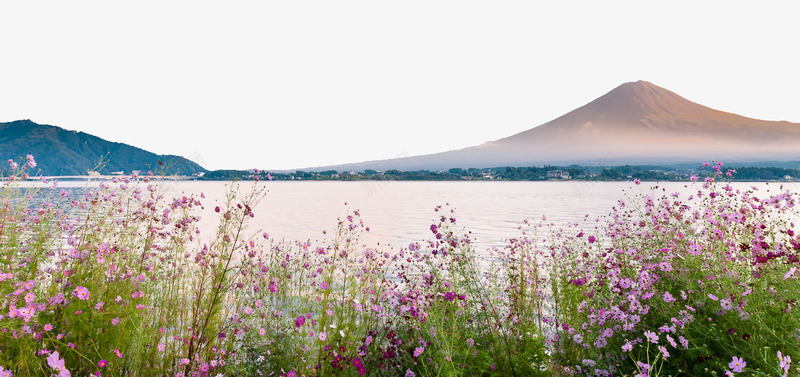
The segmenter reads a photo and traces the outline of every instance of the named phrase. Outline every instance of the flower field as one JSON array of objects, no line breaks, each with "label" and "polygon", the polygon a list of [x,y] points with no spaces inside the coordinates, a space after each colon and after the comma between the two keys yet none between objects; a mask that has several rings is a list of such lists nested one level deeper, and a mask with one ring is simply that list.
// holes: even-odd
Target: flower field
[{"label": "flower field", "polygon": [[[390,252],[361,244],[358,236],[368,230],[356,210],[343,215],[327,242],[276,242],[267,234],[247,227],[269,183],[231,183],[225,202],[207,204],[202,193],[168,196],[156,176],[121,177],[75,195],[50,182],[33,189],[16,183],[37,166],[33,156],[10,162],[0,204],[0,376],[515,376],[702,376],[800,376],[800,235],[796,234],[798,194],[781,188],[740,190],[727,185],[721,163],[709,166],[709,177],[688,183],[691,195],[665,192],[655,185],[648,195],[622,198],[607,217],[556,229],[545,221],[524,221],[503,247],[491,250],[489,258],[479,257],[467,230],[458,227],[455,211],[446,206],[434,208],[429,238]],[[214,235],[199,232],[200,208],[212,205],[220,223]]]}]

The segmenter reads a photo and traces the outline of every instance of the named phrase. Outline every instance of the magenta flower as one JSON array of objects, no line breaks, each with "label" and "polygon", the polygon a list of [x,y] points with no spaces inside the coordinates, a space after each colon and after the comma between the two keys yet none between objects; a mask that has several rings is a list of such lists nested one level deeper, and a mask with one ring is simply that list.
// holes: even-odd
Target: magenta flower
[{"label": "magenta flower", "polygon": [[98,361],[98,367],[102,368],[106,366],[107,365],[107,361],[105,359]]},{"label": "magenta flower", "polygon": [[448,301],[452,301],[456,298],[456,294],[453,292],[447,292],[445,295],[445,299]]},{"label": "magenta flower", "polygon": [[288,377],[297,377],[297,373],[293,370],[289,371],[286,375]]},{"label": "magenta flower", "polygon": [[295,322],[295,326],[298,328],[302,326],[305,322],[305,318],[304,316],[300,316],[296,318]]},{"label": "magenta flower", "polygon": [[743,369],[746,365],[746,362],[741,358],[734,356],[731,361],[728,365],[731,370],[736,373],[741,373]]},{"label": "magenta flower", "polygon": [[360,358],[357,357],[352,360],[353,367],[354,366],[361,377],[365,374],[365,368]]},{"label": "magenta flower", "polygon": [[47,365],[54,369],[58,377],[71,377],[71,373],[66,369],[65,364],[65,360],[60,357],[58,351],[54,351],[51,355],[47,357]]}]

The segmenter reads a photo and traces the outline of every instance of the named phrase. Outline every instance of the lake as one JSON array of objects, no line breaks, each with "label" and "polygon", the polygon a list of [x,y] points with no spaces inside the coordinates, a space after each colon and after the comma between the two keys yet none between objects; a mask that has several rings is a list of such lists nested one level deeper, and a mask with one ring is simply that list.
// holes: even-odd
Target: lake
[{"label": "lake", "polygon": [[[339,218],[347,216],[349,210],[359,210],[362,219],[371,231],[362,235],[360,241],[368,246],[393,247],[404,247],[413,242],[421,242],[431,238],[430,226],[439,216],[434,210],[436,206],[449,204],[454,210],[459,226],[471,232],[479,252],[494,246],[503,246],[507,239],[521,235],[520,225],[523,219],[538,223],[545,217],[547,222],[562,226],[571,223],[578,223],[585,227],[596,226],[594,219],[609,213],[619,200],[639,194],[660,195],[664,192],[694,193],[701,185],[683,182],[643,182],[640,186],[630,182],[598,182],[578,181],[496,182],[477,181],[457,182],[361,181],[274,181],[257,183],[268,189],[266,197],[254,210],[256,215],[247,229],[253,233],[267,232],[273,240],[302,241],[319,241],[331,239]],[[164,181],[169,194],[175,196],[185,193],[204,193],[201,230],[209,238],[218,223],[214,207],[223,203],[228,182],[188,181]],[[741,190],[754,186],[764,189],[778,190],[781,186],[794,191],[800,191],[800,183],[770,183],[735,182],[731,185]],[[99,182],[60,182],[59,187],[78,190],[88,185],[93,186]],[[240,182],[242,189],[249,189],[254,182]],[[654,185],[659,185],[657,194],[651,191]]]},{"label": "lake", "polygon": [[[645,182],[640,185],[628,182],[549,181],[545,182],[440,182],[372,181],[351,182],[331,181],[275,181],[262,183],[268,190],[267,196],[254,211],[256,215],[250,227],[251,231],[267,232],[272,239],[299,240],[321,240],[329,237],[336,227],[337,218],[344,218],[350,210],[358,209],[366,226],[370,227],[370,232],[360,238],[367,246],[402,247],[416,241],[421,242],[431,237],[430,226],[438,216],[434,210],[436,206],[450,204],[460,225],[472,232],[479,250],[504,245],[504,240],[522,235],[518,227],[523,220],[539,221],[546,215],[546,221],[561,225],[580,222],[584,226],[594,226],[596,217],[608,214],[618,201],[629,195],[651,193],[652,182]],[[209,235],[215,224],[214,201],[224,198],[226,182],[185,181],[168,183],[173,192],[204,192],[206,196],[203,231]],[[663,189],[668,194],[674,192],[696,192],[700,185],[681,182],[659,183],[658,196]],[[736,182],[731,185],[743,189],[755,186],[777,190],[781,184]],[[782,185],[794,191],[800,190],[800,184],[792,183]],[[241,187],[249,187],[253,182],[243,182]]]}]

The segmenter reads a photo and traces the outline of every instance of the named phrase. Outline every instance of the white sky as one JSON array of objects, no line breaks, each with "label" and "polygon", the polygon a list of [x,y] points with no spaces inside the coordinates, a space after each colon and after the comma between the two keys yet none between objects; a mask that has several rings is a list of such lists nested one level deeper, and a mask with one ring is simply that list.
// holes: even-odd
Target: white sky
[{"label": "white sky", "polygon": [[0,4],[0,122],[22,119],[78,130],[159,153],[184,155],[211,169],[289,169],[431,153],[461,148],[509,136],[556,118],[628,81],[647,80],[709,107],[760,119],[800,121],[800,2],[668,1],[412,1],[132,1],[61,1],[7,1]]}]

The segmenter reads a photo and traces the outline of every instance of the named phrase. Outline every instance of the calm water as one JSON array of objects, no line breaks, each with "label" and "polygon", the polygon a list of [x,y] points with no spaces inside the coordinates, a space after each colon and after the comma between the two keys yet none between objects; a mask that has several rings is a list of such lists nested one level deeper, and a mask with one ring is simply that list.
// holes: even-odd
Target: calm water
[{"label": "calm water", "polygon": [[[329,240],[336,227],[338,218],[344,218],[350,210],[358,209],[364,222],[371,230],[359,239],[368,246],[395,247],[407,246],[411,242],[423,242],[431,237],[430,226],[438,216],[434,210],[436,206],[449,204],[454,210],[459,226],[470,230],[480,251],[492,246],[502,246],[507,239],[522,234],[518,227],[523,220],[539,221],[546,215],[546,222],[555,224],[580,223],[587,227],[595,225],[593,219],[608,214],[617,201],[638,194],[653,194],[650,187],[656,184],[645,182],[638,186],[630,182],[587,182],[577,181],[555,182],[352,182],[276,181],[259,183],[269,189],[266,197],[254,211],[256,215],[247,230],[256,233],[267,232],[273,240]],[[201,229],[207,238],[212,234],[217,222],[213,208],[224,201],[227,182],[182,181],[165,183],[171,195],[203,192],[206,196]],[[695,193],[699,185],[675,182],[660,183],[656,194],[676,192]],[[733,183],[734,187],[744,189],[754,186],[777,191],[781,183]],[[87,186],[87,182],[61,182],[60,187],[79,191]],[[800,183],[783,184],[785,189],[800,191]],[[241,187],[249,190],[253,182],[242,182]],[[590,221],[584,222],[587,214]]]},{"label": "calm water", "polygon": [[[372,230],[360,239],[370,246],[407,246],[410,242],[423,241],[431,237],[429,227],[437,217],[434,207],[449,203],[460,225],[471,231],[481,249],[504,245],[504,240],[522,234],[518,227],[524,219],[540,221],[544,215],[548,221],[561,225],[576,222],[583,223],[586,214],[591,219],[608,214],[613,206],[627,194],[651,193],[652,182],[637,186],[629,182],[343,182],[280,181],[264,183],[270,192],[255,210],[256,216],[249,230],[269,232],[271,238],[291,240],[323,240],[336,230],[337,218],[344,218],[350,209],[359,209],[363,222]],[[205,220],[214,219],[213,198],[223,198],[226,182],[180,182],[173,184],[173,191],[203,192],[207,195]],[[675,182],[660,184],[659,196],[662,188],[669,192],[695,192],[699,187]],[[749,188],[754,183],[735,183],[736,188]],[[795,191],[800,190],[800,184],[792,184],[785,186]],[[206,226],[213,228],[213,221],[207,221]],[[776,191],[780,184],[769,184]],[[764,189],[766,184],[754,184]],[[322,230],[328,230],[328,236],[322,234]],[[242,183],[244,188],[253,183]],[[589,221],[587,227],[595,223]]]}]

